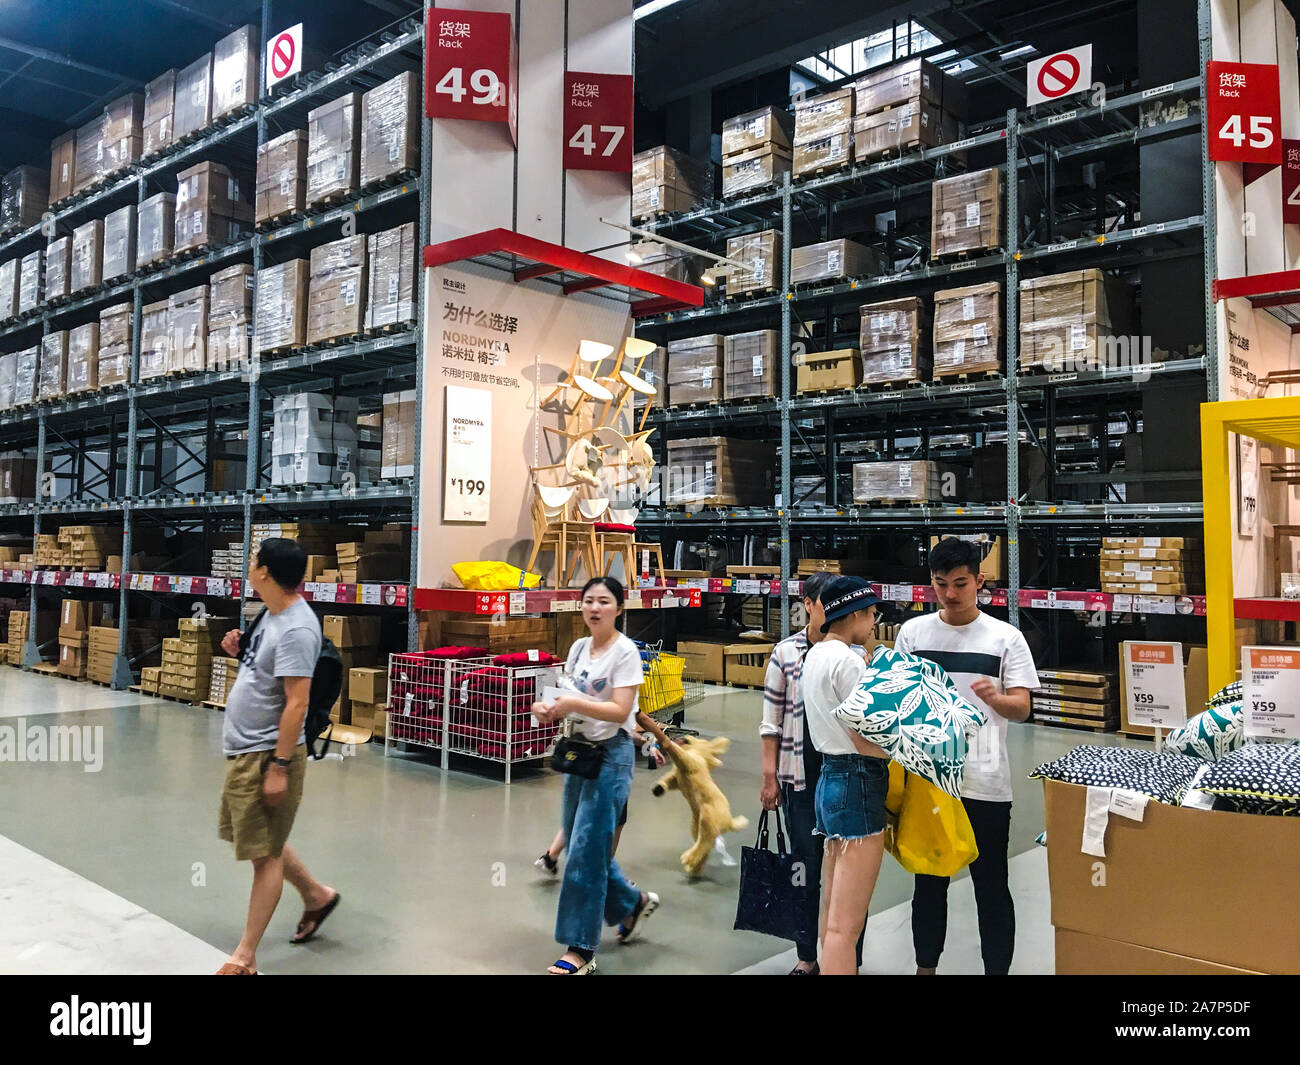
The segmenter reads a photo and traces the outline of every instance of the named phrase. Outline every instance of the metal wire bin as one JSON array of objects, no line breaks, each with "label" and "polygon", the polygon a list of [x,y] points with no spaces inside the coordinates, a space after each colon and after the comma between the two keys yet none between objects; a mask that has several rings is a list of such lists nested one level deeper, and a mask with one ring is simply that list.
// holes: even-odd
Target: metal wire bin
[{"label": "metal wire bin", "polygon": [[644,676],[638,699],[639,710],[663,726],[681,726],[685,709],[703,699],[705,694],[702,682],[686,675],[684,657],[662,650],[660,645],[644,645],[641,650]]},{"label": "metal wire bin", "polygon": [[559,686],[560,669],[555,666],[532,665],[496,666],[491,657],[456,660],[430,658],[421,653],[390,655],[388,741],[409,743],[503,764],[506,784],[510,782],[512,765],[545,759],[559,730],[557,724],[537,725],[530,708],[547,687]]}]

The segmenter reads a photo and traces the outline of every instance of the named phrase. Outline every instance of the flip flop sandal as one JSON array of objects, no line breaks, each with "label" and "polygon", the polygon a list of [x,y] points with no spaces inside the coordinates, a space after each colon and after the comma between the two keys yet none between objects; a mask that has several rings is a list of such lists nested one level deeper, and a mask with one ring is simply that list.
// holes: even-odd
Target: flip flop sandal
[{"label": "flip flop sandal", "polygon": [[660,904],[660,897],[655,892],[647,892],[645,900],[639,903],[633,914],[629,924],[620,924],[618,928],[617,937],[620,943],[628,943],[633,937],[637,929],[656,911]]},{"label": "flip flop sandal", "polygon": [[231,962],[226,962],[218,971],[215,975],[257,975],[257,972],[237,963]]},{"label": "flip flop sandal", "polygon": [[[293,945],[300,945],[311,941],[319,931],[324,922],[334,910],[341,899],[341,894],[336,892],[335,896],[328,903],[316,910],[305,910],[298,924],[296,934],[288,941]],[[303,931],[308,922],[312,923],[311,930],[304,935]]]},{"label": "flip flop sandal", "polygon": [[553,963],[553,968],[563,969],[564,973],[547,973],[551,975],[589,975],[597,971],[595,958],[578,967],[562,958]]},{"label": "flip flop sandal", "polygon": [[811,976],[816,975],[820,975],[820,968],[818,963],[814,963],[814,966],[810,969],[802,969],[798,967],[793,968],[788,975],[794,975],[798,976],[803,975]]},{"label": "flip flop sandal", "polygon": [[556,875],[558,871],[558,865],[557,860],[550,855],[549,852],[544,852],[534,863],[535,867],[543,870],[552,875]]}]

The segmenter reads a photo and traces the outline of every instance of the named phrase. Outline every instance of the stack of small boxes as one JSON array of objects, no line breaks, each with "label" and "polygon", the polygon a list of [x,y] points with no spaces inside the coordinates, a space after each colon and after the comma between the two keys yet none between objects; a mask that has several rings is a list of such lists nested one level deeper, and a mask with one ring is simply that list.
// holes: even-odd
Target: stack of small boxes
[{"label": "stack of small boxes", "polygon": [[81,679],[85,676],[91,626],[98,626],[104,615],[104,604],[69,598],[62,601],[58,637],[60,647],[58,669],[61,675],[74,679]]},{"label": "stack of small boxes", "polygon": [[351,615],[325,615],[322,625],[323,636],[332,642],[342,661],[344,677],[348,679],[331,714],[331,720],[341,723],[351,723],[351,671],[359,667],[377,666],[379,662],[380,622],[377,616]]},{"label": "stack of small boxes", "polygon": [[[115,622],[110,619],[104,619],[97,625],[92,625],[89,630],[89,648],[86,669],[86,678],[104,684],[112,684],[118,648],[119,633]],[[126,655],[128,659],[138,659],[157,646],[160,637],[158,623],[149,619],[133,619],[127,628]]]},{"label": "stack of small boxes", "polygon": [[335,548],[339,583],[353,584],[370,581],[400,581],[406,579],[409,569],[409,556],[403,531],[395,526],[378,530],[365,530],[363,540],[338,543]]},{"label": "stack of small boxes", "polygon": [[240,240],[251,232],[253,216],[252,189],[249,181],[217,162],[205,161],[180,172],[174,208],[174,252],[232,243]]},{"label": "stack of small boxes", "polygon": [[866,305],[860,307],[860,350],[862,362],[862,382],[866,384],[917,382],[928,380],[930,373],[930,350],[921,299],[917,297],[904,297],[899,299]]},{"label": "stack of small boxes", "polygon": [[183,618],[178,621],[179,632],[177,637],[164,639],[160,693],[193,702],[201,702],[209,693],[212,662],[224,633],[233,627],[233,620],[226,618]]},{"label": "stack of small boxes", "polygon": [[143,691],[156,694],[160,692],[162,669],[161,665],[151,667],[142,667],[140,686]]},{"label": "stack of small boxes", "polygon": [[357,191],[359,183],[360,143],[360,93],[349,93],[309,112],[308,131],[306,202],[308,206],[340,199]]},{"label": "stack of small boxes", "polygon": [[306,203],[306,178],[307,134],[305,130],[292,130],[278,136],[259,146],[257,154],[255,220],[260,225],[291,216],[304,210]]},{"label": "stack of small boxes", "polygon": [[105,216],[103,231],[102,280],[107,283],[130,274],[135,269],[138,226],[136,204],[129,204]]},{"label": "stack of small boxes", "polygon": [[796,102],[793,171],[795,177],[836,170],[848,165],[851,159],[855,105],[855,93],[851,86]]},{"label": "stack of small boxes", "polygon": [[[28,501],[34,498],[35,489],[36,464],[34,459],[28,457],[21,451],[0,453],[0,503],[16,503]],[[17,561],[5,558],[4,561]]]},{"label": "stack of small boxes", "polygon": [[59,399],[65,394],[67,365],[68,337],[67,331],[60,330],[46,334],[42,339],[40,348],[38,398],[42,400]]},{"label": "stack of small boxes", "polygon": [[668,503],[672,505],[701,503],[708,505],[772,505],[774,451],[770,443],[722,437],[706,437],[673,440],[668,443]]},{"label": "stack of small boxes", "polygon": [[722,400],[724,383],[724,337],[719,334],[705,334],[699,336],[670,341],[668,345],[667,385],[671,402],[675,405],[718,402]]},{"label": "stack of small boxes", "polygon": [[56,304],[69,296],[72,236],[62,236],[49,241],[45,254],[45,301]]},{"label": "stack of small boxes", "polygon": [[144,96],[142,157],[149,158],[171,145],[174,131],[173,118],[177,71],[173,68],[149,82],[146,86]]},{"label": "stack of small boxes", "polygon": [[239,664],[237,659],[222,657],[214,657],[211,663],[210,681],[207,701],[224,708],[230,691],[233,687],[238,673]]},{"label": "stack of small boxes", "polygon": [[860,277],[875,276],[890,272],[892,266],[880,249],[846,239],[838,239],[793,249],[791,253],[791,283],[796,284],[847,277]]},{"label": "stack of small boxes", "polygon": [[1020,369],[1068,370],[1095,369],[1108,365],[1107,345],[1117,336],[1126,337],[1131,325],[1132,299],[1122,280],[1095,269],[1085,269],[1020,281]]},{"label": "stack of small boxes", "polygon": [[780,233],[773,228],[742,236],[728,238],[726,258],[746,264],[744,269],[729,266],[727,276],[727,295],[732,296],[773,291],[781,282],[780,274],[782,249]]},{"label": "stack of small boxes", "polygon": [[935,380],[967,374],[999,371],[1001,367],[1000,350],[1001,328],[1000,302],[1002,287],[1000,281],[935,292],[934,300],[934,349],[933,372]]},{"label": "stack of small boxes", "polygon": [[357,399],[311,393],[298,393],[275,397],[272,443],[272,486],[304,484],[341,484],[345,474],[350,474],[359,481],[361,472],[358,461]]},{"label": "stack of small boxes", "polygon": [[932,188],[931,241],[930,256],[932,260],[996,249],[1003,245],[1001,185],[1001,171],[994,167],[933,181]]},{"label": "stack of small boxes", "polygon": [[779,341],[778,332],[768,329],[730,335],[724,339],[725,384],[723,397],[728,401],[747,399],[772,398],[775,394]]},{"label": "stack of small boxes", "polygon": [[238,579],[245,576],[243,562],[243,546],[242,542],[227,543],[226,548],[215,548],[212,553],[210,576],[225,579]]},{"label": "stack of small boxes", "polygon": [[853,464],[853,502],[861,504],[878,502],[891,503],[951,503],[960,502],[964,497],[965,471],[958,467],[930,460],[901,460],[859,463]]},{"label": "stack of small boxes", "polygon": [[1105,592],[1128,594],[1190,595],[1202,593],[1204,586],[1204,563],[1198,540],[1186,537],[1141,537],[1120,536],[1102,538],[1100,568],[1101,589]]},{"label": "stack of small boxes", "polygon": [[659,146],[636,154],[633,159],[632,198],[632,213],[634,220],[649,218],[659,214],[689,211],[713,199],[713,177],[711,164],[702,162],[678,150],[665,146]]},{"label": "stack of small boxes", "polygon": [[[30,634],[30,612],[23,610],[14,610],[9,613],[8,632],[8,660],[10,664],[21,665],[23,661],[24,650]],[[35,642],[38,648],[44,647],[54,639],[59,626],[60,614],[51,610],[38,610],[36,618],[36,627]]]},{"label": "stack of small boxes", "polygon": [[81,525],[83,526],[64,526],[57,532],[57,543],[60,549],[61,565],[73,570],[86,571],[107,571],[111,559],[117,559],[119,573],[123,539],[122,527]]},{"label": "stack of small boxes", "polygon": [[782,175],[792,170],[792,152],[793,118],[788,111],[770,106],[725,120],[722,135],[722,185],[724,198],[732,198],[746,192],[781,183]]},{"label": "stack of small boxes", "polygon": [[314,555],[332,555],[334,551],[334,540],[329,526],[318,523],[300,522],[280,522],[278,523],[256,523],[251,526],[250,556],[255,556],[264,540],[272,538],[283,538],[295,540],[309,558]]},{"label": "stack of small boxes", "polygon": [[22,258],[19,267],[18,293],[16,313],[20,315],[38,308],[43,298],[43,250],[38,248]]},{"label": "stack of small boxes", "polygon": [[70,395],[82,392],[95,391],[99,389],[99,362],[100,326],[97,321],[75,327],[68,332],[66,393]]},{"label": "stack of small boxes", "polygon": [[396,479],[414,476],[414,434],[416,394],[414,389],[396,393],[388,393],[383,396],[382,419],[382,448],[380,478],[385,479]]},{"label": "stack of small boxes", "polygon": [[369,235],[367,241],[366,259],[368,267],[365,327],[367,331],[414,325],[416,314],[416,289],[417,247],[415,223],[406,223],[392,229]]},{"label": "stack of small boxes", "polygon": [[103,280],[104,224],[103,219],[94,219],[75,228],[72,237],[68,291],[71,296],[101,285]]},{"label": "stack of small boxes", "polygon": [[371,729],[374,737],[384,737],[386,730],[386,710],[388,698],[388,675],[386,667],[360,666],[349,670],[348,696],[350,703],[350,725]]},{"label": "stack of small boxes", "polygon": [[360,184],[364,189],[417,169],[419,165],[420,110],[419,78],[416,73],[407,71],[369,91],[362,97]]},{"label": "stack of small boxes", "polygon": [[294,259],[283,263],[266,267],[258,271],[255,295],[255,313],[254,317],[257,349],[262,355],[303,346],[306,341],[307,314],[310,265],[307,259]]},{"label": "stack of small boxes", "polygon": [[98,385],[101,389],[117,386],[124,386],[129,383],[133,322],[133,308],[131,303],[123,303],[104,308],[99,315]]},{"label": "stack of small boxes", "polygon": [[317,246],[311,250],[306,342],[313,344],[354,336],[364,330],[367,305],[366,295],[367,271],[367,236],[357,235]]},{"label": "stack of small boxes", "polygon": [[1038,669],[1040,684],[1032,693],[1032,720],[1043,724],[1080,726],[1102,731],[1113,731],[1119,726],[1118,687],[1112,674],[1060,669]]},{"label": "stack of small boxes", "polygon": [[207,333],[207,365],[209,369],[220,371],[239,368],[248,365],[251,353],[252,302],[254,273],[251,264],[237,264],[211,274],[209,287]]},{"label": "stack of small boxes", "polygon": [[27,229],[39,224],[49,204],[49,173],[35,166],[21,165],[7,173],[0,182],[0,235]]},{"label": "stack of small boxes", "polygon": [[910,59],[864,76],[855,83],[854,158],[858,163],[914,148],[928,148],[958,140],[962,134],[961,126],[965,116],[965,98],[961,84],[925,59]]}]

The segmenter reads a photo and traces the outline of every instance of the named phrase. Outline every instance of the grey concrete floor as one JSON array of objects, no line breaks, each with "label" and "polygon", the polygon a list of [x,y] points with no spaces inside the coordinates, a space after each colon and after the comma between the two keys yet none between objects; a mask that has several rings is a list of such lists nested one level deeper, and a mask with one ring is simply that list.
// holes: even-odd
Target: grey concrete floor
[{"label": "grey concrete floor", "polygon": [[[434,755],[392,754],[372,744],[345,761],[313,764],[292,839],[316,876],[341,890],[343,902],[318,941],[299,948],[287,944],[299,914],[299,900],[289,887],[258,956],[263,970],[278,973],[536,973],[558,955],[552,936],[558,882],[531,866],[557,830],[561,778],[548,770],[518,770],[511,786],[502,784],[500,767],[456,759],[445,773]],[[0,667],[0,725],[18,714],[57,714],[59,723],[104,726],[103,770],[88,774],[80,765],[19,763],[0,766],[0,834],[225,951],[238,942],[251,874],[216,836],[216,811],[225,764],[220,751],[221,713]],[[676,860],[689,843],[687,809],[679,795],[650,796],[654,773],[640,763],[619,858],[630,878],[660,894],[664,905],[636,946],[618,947],[610,933],[599,963],[605,973],[730,973],[782,953],[785,943],[732,930],[739,870],[711,858],[701,879],[688,881]],[[726,734],[733,743],[715,777],[736,811],[755,821],[758,809],[760,693],[713,687],[704,701],[688,711],[688,724],[707,735]],[[1026,724],[1011,728],[1010,757],[1017,776],[1011,854],[1027,851],[1043,826],[1041,787],[1023,775],[1039,763],[1083,742],[1121,742],[1116,738]],[[887,858],[872,904],[880,912],[911,897],[911,878]],[[753,839],[749,830],[727,837],[733,857]],[[22,931],[10,929],[10,944],[21,946]],[[151,971],[171,972],[160,957]]]}]

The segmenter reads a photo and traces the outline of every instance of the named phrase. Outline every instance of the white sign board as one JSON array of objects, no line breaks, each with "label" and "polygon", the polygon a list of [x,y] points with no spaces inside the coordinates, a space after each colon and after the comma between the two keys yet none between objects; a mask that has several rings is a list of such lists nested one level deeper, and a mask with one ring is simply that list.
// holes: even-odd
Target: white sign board
[{"label": "white sign board", "polygon": [[1243,647],[1242,655],[1244,729],[1246,735],[1275,739],[1300,739],[1300,649],[1289,647],[1253,647]]},{"label": "white sign board", "polygon": [[1033,61],[1027,65],[1027,104],[1032,105],[1054,102],[1090,87],[1092,82],[1091,64],[1092,56],[1092,44],[1055,53]]},{"label": "white sign board", "polygon": [[1250,436],[1236,435],[1238,446],[1238,534],[1245,538],[1253,538],[1258,527],[1260,458],[1258,440]]},{"label": "white sign board", "polygon": [[266,86],[267,90],[286,78],[301,72],[302,66],[302,36],[303,24],[299,23],[274,36],[268,41],[265,66]]},{"label": "white sign board", "polygon": [[1127,642],[1124,646],[1124,676],[1127,692],[1129,722],[1133,724],[1159,728],[1178,728],[1187,720],[1182,647],[1180,643]]},{"label": "white sign board", "polygon": [[443,521],[487,523],[490,511],[492,394],[488,390],[448,385],[445,389],[445,430],[444,449],[445,463]]}]

